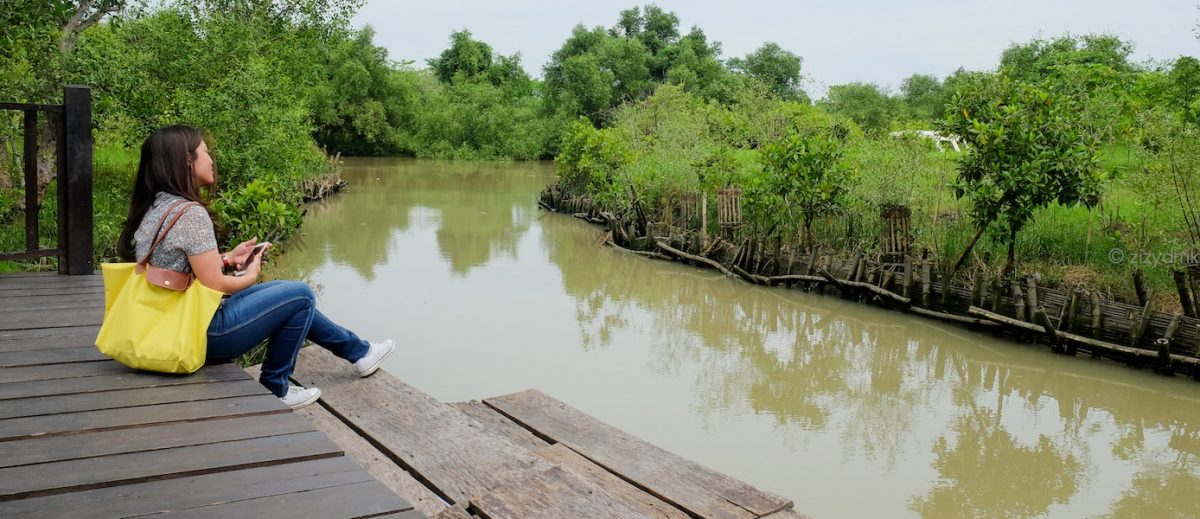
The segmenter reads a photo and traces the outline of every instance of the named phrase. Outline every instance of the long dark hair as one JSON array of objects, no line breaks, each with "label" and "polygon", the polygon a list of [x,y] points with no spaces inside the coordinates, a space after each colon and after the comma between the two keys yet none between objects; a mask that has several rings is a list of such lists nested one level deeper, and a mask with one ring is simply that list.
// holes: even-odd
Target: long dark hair
[{"label": "long dark hair", "polygon": [[118,242],[118,255],[124,261],[136,261],[135,254],[134,236],[142,220],[153,204],[158,192],[166,192],[201,204],[213,218],[215,231],[215,214],[207,201],[212,195],[215,183],[202,195],[202,190],[190,166],[196,157],[196,151],[206,136],[202,130],[184,125],[171,125],[156,130],[143,143],[130,209]]}]

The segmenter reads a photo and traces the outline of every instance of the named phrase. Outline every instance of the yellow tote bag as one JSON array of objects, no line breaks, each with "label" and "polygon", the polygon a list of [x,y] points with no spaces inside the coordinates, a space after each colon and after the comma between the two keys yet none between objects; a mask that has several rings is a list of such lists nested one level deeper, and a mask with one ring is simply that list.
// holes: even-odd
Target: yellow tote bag
[{"label": "yellow tote bag", "polygon": [[105,289],[105,316],[95,344],[102,353],[132,368],[156,372],[186,374],[194,372],[204,365],[206,354],[207,329],[221,301],[222,293],[208,288],[198,281],[191,283],[187,290],[179,291],[155,286],[147,281],[145,272],[135,273],[136,263],[107,263],[101,265]]},{"label": "yellow tote bag", "polygon": [[[157,286],[148,280],[151,270],[145,268],[154,249],[163,239],[165,232],[154,244],[144,259],[137,263],[106,263],[101,265],[105,291],[105,314],[96,342],[98,349],[106,355],[131,368],[158,372],[184,374],[194,372],[203,366],[206,356],[207,330],[224,294],[206,287],[198,281],[191,282],[184,291]],[[178,215],[166,231],[178,220]]]}]

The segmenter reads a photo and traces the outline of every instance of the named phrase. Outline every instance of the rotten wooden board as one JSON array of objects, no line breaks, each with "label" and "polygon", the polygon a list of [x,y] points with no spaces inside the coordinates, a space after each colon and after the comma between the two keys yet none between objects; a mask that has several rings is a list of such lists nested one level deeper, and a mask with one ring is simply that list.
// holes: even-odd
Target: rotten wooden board
[{"label": "rotten wooden board", "polygon": [[597,420],[536,390],[526,391],[483,400],[487,404],[527,428],[568,447],[655,496],[698,516],[705,517],[734,517],[753,518],[792,508],[790,500],[755,488],[745,483],[664,450]]},{"label": "rotten wooden board", "polygon": [[551,464],[506,437],[458,411],[405,384],[383,370],[366,379],[356,377],[350,364],[317,347],[302,349],[294,379],[303,385],[321,387],[323,405],[367,436],[391,458],[399,461],[410,473],[452,504],[467,503],[471,498],[550,468]]},{"label": "rotten wooden board", "polygon": [[363,482],[232,502],[165,513],[163,517],[178,519],[190,518],[205,519],[216,517],[260,517],[267,515],[274,517],[308,517],[328,519],[343,519],[375,517],[385,514],[411,511],[412,507],[386,489],[380,482],[372,480]]},{"label": "rotten wooden board", "polygon": [[616,519],[634,519],[656,517],[648,515],[629,503],[608,493],[602,488],[560,467],[554,467],[543,472],[513,481],[510,485],[496,489],[471,501],[471,509],[484,519],[559,519],[563,518]]},{"label": "rotten wooden board", "polygon": [[637,509],[643,516],[661,519],[688,519],[687,514],[665,502],[637,488],[561,444],[557,444],[535,451],[538,455],[558,465],[567,471],[582,479],[586,480]]},{"label": "rotten wooden board", "polygon": [[499,431],[515,443],[534,451],[550,446],[547,442],[533,434],[529,431],[477,400],[449,404],[484,425]]}]

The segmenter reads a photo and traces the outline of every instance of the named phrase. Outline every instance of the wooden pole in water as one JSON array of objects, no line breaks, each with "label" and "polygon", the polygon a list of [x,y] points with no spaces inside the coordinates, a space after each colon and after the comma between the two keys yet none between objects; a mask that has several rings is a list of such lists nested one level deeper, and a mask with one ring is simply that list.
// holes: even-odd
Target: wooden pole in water
[{"label": "wooden pole in water", "polygon": [[1194,317],[1196,316],[1192,302],[1186,278],[1186,273],[1182,271],[1172,270],[1173,279],[1175,283],[1183,311],[1186,317]]},{"label": "wooden pole in water", "polygon": [[1076,288],[1072,293],[1069,304],[1065,329],[1073,332],[1078,330],[1078,310],[1080,299],[1080,292]]},{"label": "wooden pole in water", "polygon": [[1101,339],[1102,325],[1102,317],[1098,292],[1094,290],[1090,292],[1091,317],[1092,315],[1091,325],[1093,337],[1097,339]]},{"label": "wooden pole in water", "polygon": [[1152,306],[1149,302],[1144,305],[1142,312],[1139,317],[1135,322],[1134,328],[1131,331],[1131,346],[1137,347],[1141,341],[1148,326],[1152,310]]},{"label": "wooden pole in water", "polygon": [[1035,308],[1034,314],[1036,323],[1042,326],[1045,334],[1051,343],[1053,351],[1057,353],[1062,353],[1063,349],[1059,337],[1046,312],[1044,307],[1040,305]]},{"label": "wooden pole in water", "polygon": [[904,258],[904,274],[902,290],[902,295],[907,298],[911,298],[911,288],[913,284],[914,275],[913,268],[912,255],[906,254]]},{"label": "wooden pole in water", "polygon": [[1158,348],[1158,362],[1157,371],[1163,375],[1173,375],[1173,367],[1171,361],[1171,348],[1174,336],[1177,331],[1181,321],[1181,314],[1177,311],[1173,316],[1169,324],[1163,337],[1155,341]]},{"label": "wooden pole in water", "polygon": [[1027,298],[1027,307],[1031,312],[1039,306],[1038,295],[1037,291],[1036,280],[1034,276],[1026,276]]},{"label": "wooden pole in water", "polygon": [[983,307],[984,303],[987,281],[987,273],[985,269],[979,271],[979,274],[973,284],[972,289],[971,304],[976,306]]},{"label": "wooden pole in water", "polygon": [[708,247],[707,220],[707,193],[703,191],[700,194],[701,201],[700,216],[700,226],[702,246],[702,250],[706,250]]},{"label": "wooden pole in water", "polygon": [[925,260],[922,262],[923,266],[921,276],[922,290],[921,288],[922,297],[921,295],[922,306],[929,307],[930,303],[931,287],[931,280],[932,262]]},{"label": "wooden pole in water", "polygon": [[998,275],[991,278],[991,291],[992,297],[991,306],[992,312],[1000,314],[1003,295],[1002,293],[1001,276]]},{"label": "wooden pole in water", "polygon": [[1145,306],[1147,303],[1147,294],[1144,282],[1142,270],[1139,268],[1135,268],[1132,273],[1135,291],[1139,302],[1139,306]]},{"label": "wooden pole in water", "polygon": [[1014,301],[1014,305],[1015,309],[1014,316],[1018,321],[1026,321],[1026,303],[1025,298],[1020,286],[1020,283],[1016,276],[1013,276],[1011,283],[1012,289],[1012,293],[1011,295]]}]

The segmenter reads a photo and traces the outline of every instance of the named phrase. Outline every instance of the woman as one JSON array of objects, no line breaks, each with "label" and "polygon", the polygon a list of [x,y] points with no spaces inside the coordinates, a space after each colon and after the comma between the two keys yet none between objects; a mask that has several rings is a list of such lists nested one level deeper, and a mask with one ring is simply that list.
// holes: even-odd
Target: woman
[{"label": "woman", "polygon": [[[119,240],[118,251],[123,261],[135,261],[147,254],[160,222],[166,217],[173,218],[181,209],[183,213],[150,258],[150,265],[178,272],[194,273],[196,279],[207,287],[226,294],[207,331],[207,363],[227,362],[251,349],[265,339],[269,342],[259,382],[293,409],[313,403],[321,396],[318,387],[304,388],[287,384],[300,349],[306,338],[353,364],[360,377],[370,376],[395,349],[393,341],[367,342],[328,319],[316,309],[314,292],[303,282],[278,281],[256,284],[264,252],[250,257],[256,238],[243,242],[224,255],[218,252],[213,214],[201,192],[202,187],[211,195],[217,176],[201,130],[177,124],[156,130],[143,144],[130,211]],[[239,275],[226,275],[223,269],[231,267],[245,272]],[[180,201],[197,202],[184,208]]]}]

